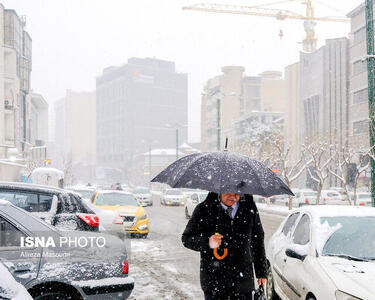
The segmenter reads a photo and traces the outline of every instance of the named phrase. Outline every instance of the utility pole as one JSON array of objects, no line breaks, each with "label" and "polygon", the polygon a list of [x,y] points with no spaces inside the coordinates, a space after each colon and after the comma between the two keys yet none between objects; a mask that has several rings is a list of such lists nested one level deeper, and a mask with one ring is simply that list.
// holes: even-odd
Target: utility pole
[{"label": "utility pole", "polygon": [[149,145],[149,188],[151,191],[151,156],[152,158],[151,153],[151,149],[152,151],[151,146],[151,142]]},{"label": "utility pole", "polygon": [[[374,118],[375,114],[375,106],[374,108],[375,100],[375,96],[374,92],[375,86],[375,62],[374,39],[374,32],[373,9],[373,0],[366,0],[365,4],[366,8],[366,25],[367,47],[367,60],[368,80],[369,114],[369,124],[370,144],[371,150],[374,146],[375,142],[375,122]],[[371,159],[371,184],[372,204],[373,208],[375,205],[375,161]]]},{"label": "utility pole", "polygon": [[179,131],[178,126],[176,129],[176,160],[178,160],[179,156],[178,149]]}]

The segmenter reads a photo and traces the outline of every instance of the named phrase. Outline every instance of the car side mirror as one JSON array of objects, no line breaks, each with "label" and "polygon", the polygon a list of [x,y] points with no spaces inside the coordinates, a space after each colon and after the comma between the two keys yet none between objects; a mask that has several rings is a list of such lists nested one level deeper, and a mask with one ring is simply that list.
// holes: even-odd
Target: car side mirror
[{"label": "car side mirror", "polygon": [[285,252],[286,256],[297,259],[303,261],[306,257],[306,255],[301,255],[303,254],[298,253],[294,250],[289,248],[287,248]]}]

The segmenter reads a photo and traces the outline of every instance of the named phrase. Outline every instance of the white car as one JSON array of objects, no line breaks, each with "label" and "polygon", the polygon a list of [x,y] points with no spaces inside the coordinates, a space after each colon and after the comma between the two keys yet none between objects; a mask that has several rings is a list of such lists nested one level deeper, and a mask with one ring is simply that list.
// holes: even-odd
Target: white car
[{"label": "white car", "polygon": [[348,202],[344,200],[346,199],[337,191],[333,190],[322,190],[321,193],[322,204],[335,205],[343,205],[348,204]]},{"label": "white car", "polygon": [[316,203],[317,193],[317,192],[312,190],[306,189],[302,189],[300,190],[296,190],[295,193],[295,197],[293,200],[293,206],[296,207],[300,207],[304,205],[314,204]]},{"label": "white car", "polygon": [[166,189],[163,194],[160,201],[161,205],[180,206],[185,204],[186,197],[180,190],[176,189]]},{"label": "white car", "polygon": [[188,220],[192,215],[194,210],[197,205],[202,202],[207,198],[208,192],[202,191],[198,191],[193,193],[186,199],[185,210],[185,216]]},{"label": "white car", "polygon": [[0,299],[19,300],[31,300],[33,299],[29,293],[27,291],[24,286],[17,282],[16,281],[6,267],[0,262]]},{"label": "white car", "polygon": [[140,202],[142,206],[152,206],[153,204],[152,196],[150,191],[148,188],[142,187],[136,187],[135,189],[134,187],[132,194],[133,192],[134,197]]},{"label": "white car", "polygon": [[285,219],[269,241],[267,249],[267,258],[269,263],[268,282],[266,290],[267,299],[277,299],[276,293],[283,300],[365,300],[373,300],[375,292],[375,208],[346,206],[311,206],[302,207],[293,211]]},{"label": "white car", "polygon": [[[372,200],[371,193],[367,192],[357,192],[357,198],[356,205],[365,206],[372,206]],[[351,191],[350,196],[352,204],[353,206],[354,204],[354,193],[352,192]]]}]

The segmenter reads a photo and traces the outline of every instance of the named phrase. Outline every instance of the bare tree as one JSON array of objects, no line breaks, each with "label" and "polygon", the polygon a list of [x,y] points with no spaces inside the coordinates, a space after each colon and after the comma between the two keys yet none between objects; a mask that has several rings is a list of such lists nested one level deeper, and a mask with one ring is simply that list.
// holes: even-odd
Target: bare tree
[{"label": "bare tree", "polygon": [[[306,159],[305,153],[306,152],[302,151],[298,160],[294,160],[292,161],[291,157],[292,149],[292,145],[285,143],[284,145],[284,141],[275,135],[272,143],[276,149],[275,154],[276,152],[277,161],[281,169],[281,175],[285,180],[285,181],[290,190],[292,185],[292,183],[300,177],[305,169],[312,163],[312,159]],[[293,199],[291,195],[289,195],[288,205],[290,211],[293,207],[292,203]]]},{"label": "bare tree", "polygon": [[355,152],[351,149],[345,146],[340,148],[336,145],[333,151],[332,160],[335,164],[336,168],[333,171],[332,166],[328,169],[329,173],[336,177],[342,184],[344,188],[345,192],[347,196],[347,200],[350,206],[352,204],[351,202],[349,190],[349,168],[351,163],[352,163],[355,156]]},{"label": "bare tree", "polygon": [[311,164],[313,168],[314,173],[311,172],[310,168],[307,168],[309,174],[312,180],[313,180],[318,184],[317,193],[316,204],[319,204],[320,199],[321,195],[321,191],[323,187],[325,182],[329,175],[329,166],[332,160],[332,149],[331,145],[321,138],[316,138],[306,147],[306,151],[312,161]]}]

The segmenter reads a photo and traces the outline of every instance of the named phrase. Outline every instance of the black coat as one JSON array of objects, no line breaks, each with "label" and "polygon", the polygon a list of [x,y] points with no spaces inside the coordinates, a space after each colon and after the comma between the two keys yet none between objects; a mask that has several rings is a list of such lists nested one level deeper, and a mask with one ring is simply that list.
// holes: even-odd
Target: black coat
[{"label": "black coat", "polygon": [[[227,215],[221,206],[216,193],[210,193],[205,201],[197,205],[190,219],[182,236],[182,242],[186,248],[201,252],[201,261],[200,276],[202,289],[205,291],[220,290],[229,288],[246,279],[253,280],[253,265],[254,263],[256,278],[266,278],[267,272],[267,267],[264,244],[264,233],[256,206],[251,195],[246,195],[239,200],[239,207],[233,220]],[[215,258],[213,254],[213,250],[209,246],[209,237],[215,233],[217,229],[223,236],[222,243],[217,252],[222,255],[222,248],[228,248],[228,256],[224,259],[220,261]]]}]

